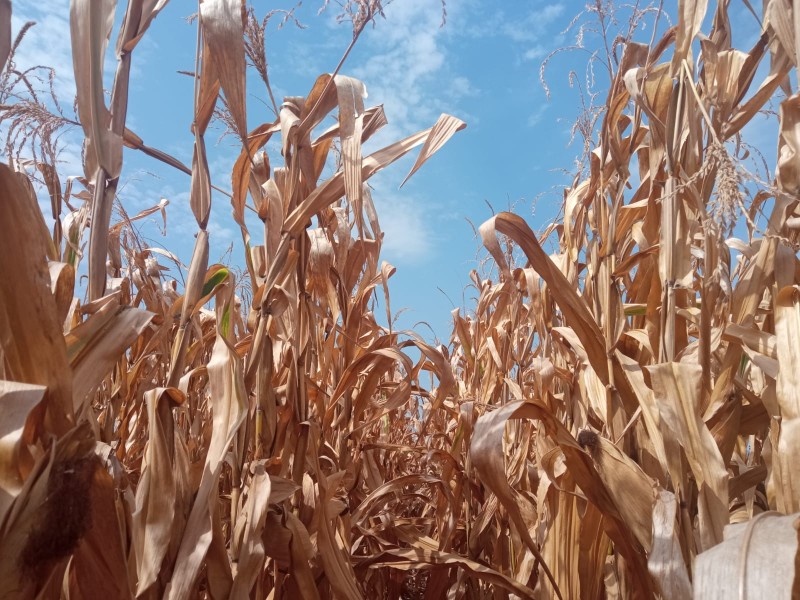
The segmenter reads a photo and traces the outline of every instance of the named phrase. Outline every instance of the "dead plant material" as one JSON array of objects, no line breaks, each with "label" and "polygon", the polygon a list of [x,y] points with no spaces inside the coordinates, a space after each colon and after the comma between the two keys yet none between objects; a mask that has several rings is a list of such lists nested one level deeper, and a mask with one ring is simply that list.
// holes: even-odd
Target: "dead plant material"
[{"label": "dead plant material", "polygon": [[[795,514],[800,508],[800,269],[797,261],[800,177],[800,98],[790,86],[798,62],[795,17],[787,0],[767,0],[750,49],[733,48],[728,3],[681,0],[669,27],[660,5],[626,7],[596,1],[569,25],[577,48],[593,47],[584,77],[571,72],[583,111],[574,128],[583,155],[563,196],[562,217],[536,234],[521,216],[500,212],[479,228],[495,272],[469,274],[478,297],[470,312],[453,311],[453,335],[446,348],[382,324],[372,311],[377,298],[388,307],[393,266],[381,261],[383,233],[367,182],[373,175],[419,147],[410,177],[466,124],[446,114],[430,127],[365,156],[364,143],[388,122],[382,108],[365,106],[365,83],[344,74],[348,54],[367,25],[383,26],[384,3],[373,0],[339,2],[342,18],[353,25],[353,40],[332,72],[319,77],[305,96],[273,98],[265,40],[270,18],[295,19],[292,10],[259,16],[238,0],[204,0],[200,4],[192,102],[192,168],[147,145],[126,127],[130,72],[136,46],[166,2],[130,2],[115,46],[118,71],[109,97],[100,84],[116,7],[110,0],[72,0],[71,22],[78,111],[72,119],[47,92],[51,70],[16,73],[12,39],[6,23],[9,2],[0,2],[0,111],[10,166],[0,171],[0,596],[204,598],[667,598],[708,597],[709,582],[724,580],[730,590],[793,590],[792,555],[778,574],[763,568],[773,537],[797,554]],[[197,240],[187,269],[167,250],[148,248],[137,235],[137,220],[166,209],[163,202],[130,217],[116,199],[124,143],[190,175]],[[780,101],[775,178],[751,173],[742,129],[771,100]],[[227,189],[246,259],[241,269],[213,263],[208,239],[214,188]],[[228,182],[212,182],[205,134],[215,113],[243,143]],[[59,173],[58,132],[79,125],[86,139],[83,173]],[[275,120],[254,125],[246,119],[248,60],[271,99]],[[52,232],[39,209],[36,184],[51,199]],[[77,279],[83,260],[90,271],[86,299]],[[259,215],[258,228],[250,231],[247,210]]]}]

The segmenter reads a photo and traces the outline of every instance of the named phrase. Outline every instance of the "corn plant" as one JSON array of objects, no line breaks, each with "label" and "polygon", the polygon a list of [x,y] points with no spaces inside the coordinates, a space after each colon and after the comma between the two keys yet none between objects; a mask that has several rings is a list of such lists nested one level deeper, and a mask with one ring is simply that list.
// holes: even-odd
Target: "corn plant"
[{"label": "corn plant", "polygon": [[[264,45],[265,26],[275,11],[261,18],[239,0],[202,0],[198,5],[192,122],[193,159],[190,167],[146,143],[125,125],[133,50],[166,1],[129,0],[115,49],[118,67],[109,97],[102,88],[102,71],[116,3],[72,0],[70,8],[78,113],[65,112],[54,95],[30,93],[48,72],[19,73],[13,56],[25,33],[10,37],[10,2],[0,0],[0,117],[9,165],[0,166],[0,596],[56,598],[709,598],[794,592],[795,514],[800,512],[797,468],[798,262],[798,95],[791,90],[797,63],[795,19],[788,0],[765,1],[753,49],[734,49],[727,1],[680,0],[674,25],[664,25],[661,6],[633,7],[626,22],[611,2],[596,2],[572,23],[582,44],[592,32],[604,51],[590,54],[590,72],[603,72],[608,89],[584,89],[588,103],[573,132],[584,144],[577,174],[563,196],[561,217],[535,233],[522,217],[505,211],[484,222],[478,233],[495,269],[469,275],[478,297],[470,311],[453,310],[453,335],[447,347],[393,328],[389,299],[393,267],[380,259],[383,234],[368,179],[421,145],[411,176],[465,124],[444,114],[433,126],[365,156],[362,145],[387,123],[382,107],[366,108],[364,83],[342,74],[352,43],[332,73],[319,76],[306,95],[274,99]],[[134,215],[113,210],[125,146],[188,175],[197,234],[184,286],[167,277],[159,256],[139,243],[136,222],[165,209],[163,203]],[[751,174],[741,130],[773,101],[779,104],[775,176]],[[208,229],[212,203],[228,195],[246,259],[241,271],[211,261]],[[229,181],[211,181],[204,135],[215,118],[242,142]],[[62,177],[55,159],[61,130],[80,127],[85,140],[84,173]],[[247,120],[247,61],[260,78],[276,119],[253,127]],[[344,2],[343,15],[353,25],[353,42],[383,11],[378,0]],[[48,195],[55,225],[47,227],[36,193]],[[252,232],[245,211],[256,213],[261,225]],[[638,39],[643,22],[653,31],[650,42]],[[85,290],[76,275],[85,264],[89,273]],[[387,315],[373,314],[379,299]],[[552,71],[557,52],[542,66]]]}]

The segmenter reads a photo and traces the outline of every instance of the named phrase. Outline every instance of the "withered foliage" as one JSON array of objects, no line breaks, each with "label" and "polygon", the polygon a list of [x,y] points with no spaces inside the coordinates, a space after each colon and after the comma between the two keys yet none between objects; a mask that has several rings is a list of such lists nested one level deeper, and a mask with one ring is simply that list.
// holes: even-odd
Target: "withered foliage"
[{"label": "withered foliage", "polygon": [[[612,4],[597,2],[573,24],[581,47],[588,32],[600,37],[606,52],[591,59],[609,75],[606,101],[590,81],[581,89],[587,111],[574,130],[585,144],[585,164],[563,198],[563,217],[537,236],[517,214],[500,213],[479,227],[482,242],[498,268],[496,279],[470,274],[479,295],[473,312],[453,311],[454,335],[446,348],[381,325],[372,311],[378,298],[388,312],[391,265],[379,260],[383,236],[367,179],[421,145],[412,174],[465,124],[445,114],[431,127],[364,157],[362,144],[387,123],[382,107],[364,107],[364,84],[339,72],[319,77],[307,95],[284,98],[272,123],[247,124],[245,74],[248,58],[271,95],[264,41],[267,21],[237,0],[205,0],[199,5],[191,167],[148,145],[126,127],[128,79],[137,44],[166,1],[130,0],[115,48],[118,66],[110,98],[100,83],[115,3],[73,0],[70,7],[79,124],[85,136],[84,173],[62,180],[47,140],[54,137],[26,100],[4,92],[0,121],[24,124],[6,150],[9,166],[0,166],[0,597],[167,598],[721,598],[767,590],[791,595],[798,536],[788,516],[800,511],[800,297],[796,254],[800,181],[800,97],[791,90],[799,42],[789,0],[767,0],[754,48],[733,49],[727,2],[680,0],[674,26],[658,27],[659,7],[637,8],[621,34]],[[197,240],[183,287],[167,277],[160,256],[137,244],[132,223],[164,209],[164,204],[113,223],[124,144],[189,174]],[[243,144],[229,181],[224,181],[246,253],[245,277],[253,296],[242,303],[235,271],[210,262],[208,232],[212,193],[204,136],[217,107]],[[774,99],[780,101],[775,179],[760,182],[744,168],[740,130]],[[13,69],[9,0],[0,0],[0,55],[6,91],[26,80]],[[341,3],[357,37],[382,10],[380,1]],[[45,185],[56,223],[49,231],[37,203],[34,172]],[[634,33],[644,21],[661,34],[642,44]],[[82,259],[89,267],[85,299],[75,278]],[[250,232],[244,211],[254,210],[264,227]],[[280,155],[266,152],[271,139],[280,140]]]}]

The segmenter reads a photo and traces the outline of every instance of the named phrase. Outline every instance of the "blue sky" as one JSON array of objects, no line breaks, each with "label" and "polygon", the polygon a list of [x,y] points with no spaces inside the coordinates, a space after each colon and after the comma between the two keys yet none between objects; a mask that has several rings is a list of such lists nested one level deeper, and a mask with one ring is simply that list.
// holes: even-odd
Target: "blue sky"
[{"label": "blue sky", "polygon": [[[368,90],[367,107],[383,103],[390,123],[371,145],[373,149],[432,125],[442,111],[462,118],[469,126],[458,134],[401,189],[397,189],[415,159],[412,155],[371,180],[381,226],[386,233],[382,258],[398,268],[390,283],[392,312],[406,308],[397,325],[406,329],[421,321],[427,322],[441,341],[449,341],[452,307],[473,307],[474,290],[468,288],[470,270],[480,268],[480,244],[469,221],[477,227],[495,211],[514,209],[538,229],[558,214],[564,186],[572,182],[564,170],[572,170],[582,143],[570,144],[570,128],[579,108],[578,90],[569,83],[569,71],[575,69],[579,83],[585,80],[586,53],[562,53],[549,65],[548,78],[552,94],[548,101],[539,80],[539,64],[551,51],[574,42],[575,33],[562,34],[583,2],[448,0],[446,25],[442,28],[438,0],[394,0],[374,28],[368,28],[341,71],[364,80]],[[191,164],[192,79],[176,72],[194,70],[196,26],[186,20],[195,4],[173,0],[159,15],[134,53],[128,124],[147,143]],[[306,0],[295,14],[307,29],[300,30],[290,24],[277,30],[278,17],[270,24],[267,49],[272,83],[278,103],[284,95],[306,95],[318,75],[332,71],[351,38],[350,23],[335,23],[335,3],[319,16],[320,1]],[[130,215],[167,199],[167,236],[163,238],[156,218],[142,226],[151,246],[167,248],[188,263],[197,226],[188,207],[189,177],[140,154],[126,149],[119,196]],[[69,0],[14,1],[13,32],[29,19],[39,22],[28,35],[17,58],[18,65],[49,64],[57,69],[56,89],[66,105],[74,96],[68,22]],[[210,223],[212,258],[242,264],[241,239],[225,196],[215,195]],[[217,143],[219,129],[206,134],[212,183],[230,190],[230,168],[239,152],[232,136]],[[248,79],[248,128],[274,119],[263,84],[254,76]],[[61,174],[80,174],[80,135],[64,137]],[[774,146],[774,139],[754,130],[752,142]],[[110,87],[115,62],[109,51],[106,87]],[[277,151],[270,147],[272,164],[281,164]],[[431,330],[417,325],[418,333],[432,339]],[[256,222],[250,230],[258,244],[260,228]],[[262,1],[253,3],[260,13],[267,10]]]}]

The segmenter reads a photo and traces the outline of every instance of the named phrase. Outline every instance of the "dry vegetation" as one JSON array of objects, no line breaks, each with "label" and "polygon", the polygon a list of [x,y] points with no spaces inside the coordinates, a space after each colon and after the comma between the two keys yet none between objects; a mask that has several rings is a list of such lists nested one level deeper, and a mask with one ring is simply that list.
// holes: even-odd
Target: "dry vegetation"
[{"label": "dry vegetation", "polygon": [[[752,572],[749,556],[762,552],[770,514],[800,512],[800,279],[796,255],[800,182],[800,97],[790,89],[798,58],[797,23],[788,0],[767,0],[756,45],[748,51],[733,49],[726,2],[680,1],[676,26],[657,28],[658,10],[637,8],[619,33],[611,4],[592,4],[587,18],[606,47],[607,97],[589,108],[575,129],[587,143],[584,169],[564,195],[563,218],[537,237],[521,217],[503,212],[480,227],[482,241],[497,266],[497,281],[471,274],[479,296],[471,315],[455,311],[452,343],[438,347],[379,325],[371,310],[378,295],[388,311],[390,265],[379,261],[382,233],[366,180],[417,146],[423,146],[412,173],[465,124],[444,114],[433,127],[364,157],[361,145],[386,123],[381,107],[364,109],[362,82],[339,74],[320,76],[307,96],[285,98],[271,124],[247,125],[244,75],[248,58],[272,96],[263,44],[265,23],[238,0],[200,2],[191,168],[145,144],[125,126],[130,68],[137,44],[166,0],[130,0],[116,47],[118,70],[108,97],[100,84],[114,2],[71,0],[71,21],[78,98],[73,119],[34,84],[48,81],[47,71],[20,73],[14,67],[8,0],[0,0],[1,112],[9,166],[0,166],[0,597],[51,598],[647,598],[728,597],[792,586],[794,555],[784,553],[790,570]],[[197,237],[186,284],[179,289],[136,239],[135,221],[163,207],[111,223],[125,145],[190,174]],[[203,136],[215,112],[244,142],[227,187],[248,259],[244,276],[253,301],[243,303],[234,271],[209,263],[208,224],[212,195]],[[780,102],[776,176],[759,182],[744,169],[739,133],[772,99]],[[54,162],[59,130],[79,123],[85,135],[84,176],[62,180]],[[343,6],[357,36],[382,10],[379,0],[358,0]],[[726,524],[747,521],[744,544],[727,559],[701,560],[721,547]],[[791,518],[766,538],[776,565],[780,535],[797,541]],[[49,194],[55,226],[50,231],[36,201],[36,184]],[[664,36],[641,44],[632,37],[644,19]],[[243,214],[256,210],[264,231],[248,232]],[[86,296],[75,278],[81,260],[89,266]],[[264,149],[271,138],[281,139],[281,156],[268,156]],[[339,117],[327,131],[319,127],[331,113]],[[325,165],[334,163],[336,172],[322,181]],[[708,11],[710,30],[699,34]]]}]

